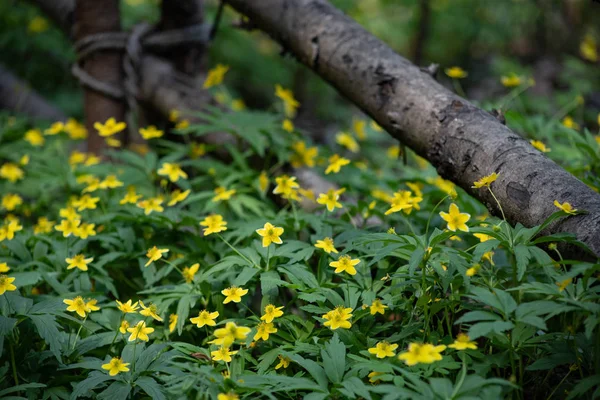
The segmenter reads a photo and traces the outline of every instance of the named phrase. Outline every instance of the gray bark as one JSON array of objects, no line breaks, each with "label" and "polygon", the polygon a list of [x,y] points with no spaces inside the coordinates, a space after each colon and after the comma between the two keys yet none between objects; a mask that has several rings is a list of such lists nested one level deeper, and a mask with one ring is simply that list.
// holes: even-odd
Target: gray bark
[{"label": "gray bark", "polygon": [[4,67],[0,65],[0,109],[6,109],[16,113],[24,114],[34,118],[55,121],[62,121],[66,120],[66,115],[59,109],[49,103],[36,92],[25,82],[21,80]]},{"label": "gray bark", "polygon": [[[327,81],[374,119],[389,133],[433,164],[441,176],[454,182],[485,204],[494,214],[499,215],[499,211],[488,191],[472,189],[473,182],[496,171],[500,176],[492,187],[509,221],[529,226],[541,224],[549,215],[556,211],[552,201],[569,202],[575,207],[589,213],[566,218],[553,225],[548,232],[571,232],[592,249],[596,256],[600,256],[600,196],[583,183],[534,148],[525,140],[498,121],[495,117],[449,91],[355,22],[324,0],[226,0],[230,5],[250,19],[252,25],[268,33],[301,62]],[[578,251],[570,249],[573,256],[583,257]]]}]

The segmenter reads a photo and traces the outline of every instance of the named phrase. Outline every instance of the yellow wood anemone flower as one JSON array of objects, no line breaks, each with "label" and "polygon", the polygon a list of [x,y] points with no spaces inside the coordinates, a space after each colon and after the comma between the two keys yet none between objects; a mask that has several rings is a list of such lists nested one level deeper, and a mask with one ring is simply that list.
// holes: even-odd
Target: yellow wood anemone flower
[{"label": "yellow wood anemone flower", "polygon": [[222,290],[221,293],[226,296],[225,301],[224,299],[223,304],[228,304],[226,303],[233,302],[237,303],[241,302],[241,297],[248,293],[248,289],[244,289],[234,286],[230,287]]},{"label": "yellow wood anemone flower", "polygon": [[454,67],[446,68],[444,71],[446,75],[453,79],[462,79],[468,76],[468,73],[460,67],[456,66],[452,66]]},{"label": "yellow wood anemone flower", "polygon": [[355,275],[357,272],[355,266],[360,263],[360,259],[353,259],[348,255],[343,255],[336,261],[330,262],[330,266],[336,268],[334,272],[337,273],[346,272],[351,275]]},{"label": "yellow wood anemone flower", "polygon": [[255,230],[262,238],[262,247],[268,247],[271,243],[280,244],[284,243],[280,237],[284,233],[284,228],[277,227],[266,221],[263,228]]},{"label": "yellow wood anemone flower", "polygon": [[14,291],[18,288],[12,283],[14,282],[16,278],[7,276],[8,275],[0,275],[0,295],[3,295],[5,292],[10,291]]},{"label": "yellow wood anemone flower", "polygon": [[142,341],[149,341],[149,336],[147,336],[153,332],[155,328],[147,327],[145,321],[139,321],[135,327],[128,328],[127,331],[131,333],[130,338],[129,336],[128,341],[134,341],[138,339]]},{"label": "yellow wood anemone flower", "polygon": [[565,213],[573,215],[574,214],[577,212],[577,209],[573,208],[571,204],[569,202],[559,203],[558,200],[554,200],[554,202],[553,204],[562,211],[566,212]]},{"label": "yellow wood anemone flower", "polygon": [[271,323],[275,318],[279,318],[283,315],[283,311],[280,311],[285,307],[283,306],[277,307],[272,304],[268,304],[264,309],[264,314],[259,318],[267,323]]},{"label": "yellow wood anemone flower", "polygon": [[215,320],[219,315],[219,311],[212,312],[206,311],[208,310],[204,310],[199,312],[197,317],[190,318],[190,322],[200,328],[204,326],[215,326],[216,322]]},{"label": "yellow wood anemone flower", "polygon": [[498,174],[495,172],[491,174],[486,176],[485,176],[478,180],[474,182],[474,186],[471,187],[476,188],[488,187],[498,178]]},{"label": "yellow wood anemone flower", "polygon": [[440,353],[446,349],[446,345],[441,345],[435,346],[431,344],[410,343],[408,349],[408,351],[400,354],[398,358],[410,366],[421,363],[426,364],[430,364],[437,361],[441,361],[442,357]]},{"label": "yellow wood anemone flower", "polygon": [[337,328],[349,329],[352,325],[350,321],[349,321],[353,315],[352,312],[352,308],[344,308],[343,306],[339,306],[334,309],[323,315],[321,317],[327,321],[323,325],[328,327],[332,330],[339,329]]},{"label": "yellow wood anemone flower", "polygon": [[338,251],[334,246],[334,242],[332,238],[328,237],[325,238],[321,240],[317,240],[315,247],[318,248],[323,249],[326,253],[330,254],[331,253],[338,253]]},{"label": "yellow wood anemone flower", "polygon": [[229,347],[221,347],[220,349],[211,352],[212,360],[215,361],[219,361],[230,362],[233,360],[232,359],[231,355],[235,355],[238,351],[230,351]]},{"label": "yellow wood anemone flower", "polygon": [[148,257],[148,261],[146,262],[145,267],[149,266],[152,262],[157,261],[162,258],[163,254],[169,252],[169,249],[159,249],[155,246],[154,246],[146,252],[146,257]]},{"label": "yellow wood anemone flower", "polygon": [[220,214],[214,214],[206,217],[200,224],[200,225],[205,227],[203,231],[204,235],[207,236],[213,233],[221,232],[227,230],[227,223]]},{"label": "yellow wood anemone flower", "polygon": [[386,341],[379,341],[375,347],[367,349],[369,353],[374,355],[378,358],[392,357],[395,355],[395,351],[398,347],[398,344],[391,344]]},{"label": "yellow wood anemone flower", "polygon": [[443,212],[439,213],[442,218],[447,222],[447,229],[451,231],[461,230],[462,231],[467,232],[470,230],[466,224],[470,218],[470,214],[466,213],[461,213],[458,207],[455,203],[452,203],[449,208],[449,213]]},{"label": "yellow wood anemone flower", "polygon": [[129,367],[130,363],[124,363],[122,359],[122,358],[117,357],[113,357],[108,363],[101,365],[102,369],[107,370],[110,376],[115,376],[121,372],[128,372],[129,370],[128,365]]},{"label": "yellow wood anemone flower", "polygon": [[451,348],[458,350],[473,349],[473,350],[477,349],[477,347],[476,342],[470,340],[469,336],[467,334],[463,333],[459,333],[456,338],[455,342],[447,346]]}]

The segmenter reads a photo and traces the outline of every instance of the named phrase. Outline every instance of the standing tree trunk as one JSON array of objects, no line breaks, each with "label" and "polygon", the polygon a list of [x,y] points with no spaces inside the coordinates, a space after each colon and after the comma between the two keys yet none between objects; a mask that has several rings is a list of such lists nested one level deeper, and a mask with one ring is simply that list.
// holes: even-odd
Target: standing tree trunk
[{"label": "standing tree trunk", "polygon": [[[75,23],[74,36],[76,40],[80,40],[88,35],[110,32],[116,32],[121,30],[120,21],[119,0],[77,0],[75,6]],[[121,100],[115,99],[86,87],[84,95],[84,107],[86,127],[89,133],[88,142],[88,151],[99,153],[105,146],[104,138],[99,136],[93,126],[94,122],[103,122],[112,117],[119,121],[125,121],[125,103]],[[102,50],[92,54],[83,61],[82,67],[85,72],[97,80],[121,87],[123,74],[122,69],[122,59],[121,52],[113,50]]]}]

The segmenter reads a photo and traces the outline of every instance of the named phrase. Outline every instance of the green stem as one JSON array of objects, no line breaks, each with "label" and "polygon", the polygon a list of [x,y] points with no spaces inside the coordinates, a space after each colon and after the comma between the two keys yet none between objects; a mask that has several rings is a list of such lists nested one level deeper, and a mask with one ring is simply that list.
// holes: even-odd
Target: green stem
[{"label": "green stem", "polygon": [[120,327],[124,319],[125,315],[122,315],[121,319],[120,320],[119,325],[116,330],[115,335],[105,355],[105,359],[110,352],[110,350],[114,344],[118,335],[120,332]]},{"label": "green stem", "polygon": [[233,246],[219,234],[217,232],[217,236],[229,247],[238,255],[250,264],[255,267],[260,269],[260,267],[255,264],[245,256],[241,253]]},{"label": "green stem", "polygon": [[12,369],[15,386],[18,386],[19,384],[18,376],[17,372],[15,359],[14,352],[13,344],[11,343],[10,342],[9,346],[11,358]]},{"label": "green stem", "polygon": [[455,90],[457,94],[466,99],[467,98],[466,94],[463,89],[461,84],[460,83],[457,79],[453,79],[453,85]]},{"label": "green stem", "polygon": [[77,333],[73,343],[71,351],[72,351],[75,349],[76,343],[79,337],[81,331],[84,325],[86,320],[87,320],[87,313],[86,316],[80,326]]},{"label": "green stem", "polygon": [[570,368],[569,371],[558,384],[547,398],[546,400],[550,400],[556,391],[562,384],[567,378],[571,373],[572,371]]},{"label": "green stem", "polygon": [[441,199],[435,206],[431,212],[426,225],[426,230],[425,235],[427,238],[428,230],[431,220],[437,208],[449,197],[451,196],[447,195]]},{"label": "green stem", "polygon": [[271,245],[267,246],[267,250],[266,267],[266,271],[268,271],[270,266],[270,246]]},{"label": "green stem", "polygon": [[131,373],[133,377],[133,375],[135,371],[136,357],[136,349],[138,341],[136,337],[136,339],[134,343],[133,353],[132,366],[132,368]]}]

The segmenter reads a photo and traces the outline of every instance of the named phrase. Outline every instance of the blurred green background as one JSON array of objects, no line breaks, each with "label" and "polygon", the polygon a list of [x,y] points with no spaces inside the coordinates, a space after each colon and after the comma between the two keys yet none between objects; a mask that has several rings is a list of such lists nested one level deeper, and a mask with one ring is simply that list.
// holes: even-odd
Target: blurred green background
[{"label": "blurred green background", "polygon": [[[459,66],[468,72],[468,77],[459,82],[469,98],[485,107],[495,106],[508,91],[500,84],[500,77],[512,73],[536,79],[535,87],[508,108],[518,108],[520,112],[552,114],[578,95],[585,97],[586,105],[578,117],[580,123],[595,125],[596,115],[600,107],[600,62],[582,51],[582,46],[598,49],[600,34],[600,3],[586,0],[337,0],[333,3],[404,56],[423,65],[434,63],[441,64],[440,80],[452,89],[452,81],[442,73],[445,67]],[[240,17],[227,7],[221,27],[206,59],[206,70],[218,62],[232,66],[225,81],[230,90],[251,108],[268,109],[274,100],[273,86],[277,83],[293,89],[302,104],[301,114],[321,122],[346,123],[356,111],[313,73],[299,64],[290,56],[281,56],[281,49],[264,34],[259,32],[250,33],[231,27]],[[74,59],[74,53],[67,37],[26,0],[0,0],[0,63],[27,82],[36,90],[71,116],[82,118],[82,95],[78,84],[70,73],[70,66]],[[160,16],[158,0],[122,0],[122,25],[127,28],[140,21],[156,22]],[[218,0],[206,0],[206,21],[212,21],[218,5]]]}]

